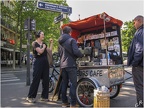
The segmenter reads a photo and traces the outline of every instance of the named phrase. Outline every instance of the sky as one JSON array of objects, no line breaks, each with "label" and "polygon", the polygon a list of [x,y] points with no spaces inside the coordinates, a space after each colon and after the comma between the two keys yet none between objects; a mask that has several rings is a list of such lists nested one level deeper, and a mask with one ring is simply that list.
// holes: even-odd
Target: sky
[{"label": "sky", "polygon": [[73,21],[75,21],[79,19],[79,13],[80,15],[80,19],[82,19],[95,15],[105,12],[109,15],[124,22],[128,21],[132,21],[137,15],[143,15],[144,17],[144,0],[66,0],[69,7],[72,7],[72,14],[68,17]]}]

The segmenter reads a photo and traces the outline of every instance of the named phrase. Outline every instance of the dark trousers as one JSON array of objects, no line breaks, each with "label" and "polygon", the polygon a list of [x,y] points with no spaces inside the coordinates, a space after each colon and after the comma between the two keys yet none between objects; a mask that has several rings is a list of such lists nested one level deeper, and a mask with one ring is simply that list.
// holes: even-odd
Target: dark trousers
[{"label": "dark trousers", "polygon": [[77,80],[77,69],[75,68],[63,68],[62,71],[62,101],[63,103],[67,103],[68,102],[67,95],[67,89],[69,81],[70,81],[70,95],[69,93],[70,97],[70,103],[72,106],[76,104],[76,94]]},{"label": "dark trousers", "polygon": [[143,105],[143,91],[144,93],[143,89],[144,85],[143,78],[143,67],[137,66],[139,67],[132,67],[132,71],[134,84],[136,92],[137,100],[137,106],[138,106],[142,107]]},{"label": "dark trousers", "polygon": [[49,68],[48,64],[47,57],[43,57],[41,58],[37,58],[34,60],[33,69],[33,79],[31,84],[30,87],[28,95],[29,98],[36,98],[36,96],[37,94],[40,81],[41,79],[42,81],[42,92],[41,97],[47,99],[48,99],[49,83]]}]

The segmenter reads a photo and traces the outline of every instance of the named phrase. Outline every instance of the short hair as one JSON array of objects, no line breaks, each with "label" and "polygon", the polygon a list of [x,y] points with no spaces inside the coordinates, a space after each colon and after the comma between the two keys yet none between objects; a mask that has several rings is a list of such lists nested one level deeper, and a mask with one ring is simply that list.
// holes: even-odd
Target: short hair
[{"label": "short hair", "polygon": [[139,15],[135,17],[134,20],[141,20],[143,23],[144,17],[141,15]]},{"label": "short hair", "polygon": [[68,34],[72,31],[71,27],[67,26],[66,25],[63,29],[63,33]]}]

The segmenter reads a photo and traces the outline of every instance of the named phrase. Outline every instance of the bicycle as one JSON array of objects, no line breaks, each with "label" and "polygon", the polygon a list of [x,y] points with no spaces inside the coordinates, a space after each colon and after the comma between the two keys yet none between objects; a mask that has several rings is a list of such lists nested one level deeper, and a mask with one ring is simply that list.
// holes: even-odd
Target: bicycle
[{"label": "bicycle", "polygon": [[54,90],[56,82],[57,80],[58,82],[58,76],[60,73],[61,72],[57,70],[55,65],[52,65],[52,69],[53,67],[51,75],[49,77],[49,93],[50,93]]}]

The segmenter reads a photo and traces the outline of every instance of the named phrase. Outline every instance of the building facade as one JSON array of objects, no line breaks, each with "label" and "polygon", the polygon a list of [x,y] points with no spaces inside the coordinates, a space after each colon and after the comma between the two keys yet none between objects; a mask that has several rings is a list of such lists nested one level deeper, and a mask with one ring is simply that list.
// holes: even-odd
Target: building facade
[{"label": "building facade", "polygon": [[[15,18],[15,20],[11,17],[13,16],[9,16],[3,11],[1,11],[1,18],[0,16],[1,22],[0,26],[1,28],[1,42],[0,47],[1,45],[1,64],[2,68],[4,66],[14,66],[19,64],[20,57],[20,53],[19,50],[16,49],[17,44],[15,43],[18,43],[19,39],[19,34],[17,32],[17,22]],[[1,4],[1,8],[5,9],[10,8],[8,9],[12,10],[14,6],[13,2],[9,0],[9,1],[2,0],[1,2],[0,0]]]}]

